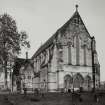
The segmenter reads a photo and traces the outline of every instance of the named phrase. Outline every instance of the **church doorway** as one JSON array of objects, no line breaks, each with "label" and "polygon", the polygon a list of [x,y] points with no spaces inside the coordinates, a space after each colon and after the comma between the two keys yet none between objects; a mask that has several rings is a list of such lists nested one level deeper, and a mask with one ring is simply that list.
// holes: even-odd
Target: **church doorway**
[{"label": "church doorway", "polygon": [[64,84],[65,90],[66,92],[70,91],[70,90],[72,86],[73,80],[72,82],[72,78],[68,73],[64,78]]},{"label": "church doorway", "polygon": [[73,81],[73,85],[74,89],[79,89],[83,86],[84,80],[83,76],[79,73],[75,74],[77,75],[74,75]]}]

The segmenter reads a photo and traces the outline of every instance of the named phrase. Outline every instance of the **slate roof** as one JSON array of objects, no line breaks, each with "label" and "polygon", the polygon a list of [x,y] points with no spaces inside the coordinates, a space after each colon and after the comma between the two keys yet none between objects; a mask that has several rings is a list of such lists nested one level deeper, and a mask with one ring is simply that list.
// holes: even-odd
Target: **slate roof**
[{"label": "slate roof", "polygon": [[78,17],[80,18],[83,25],[84,25],[85,29],[87,32],[90,38],[91,38],[91,37],[88,31],[85,26],[83,21],[80,15],[79,14],[78,10],[75,11],[75,12],[69,20],[60,28],[54,33],[56,34],[54,34],[41,46],[35,53],[32,57],[32,60],[35,56],[36,57],[47,48],[52,44],[53,44],[54,39],[56,39],[60,30],[61,33],[64,33],[66,29],[70,23],[71,21],[72,23],[73,18]]}]

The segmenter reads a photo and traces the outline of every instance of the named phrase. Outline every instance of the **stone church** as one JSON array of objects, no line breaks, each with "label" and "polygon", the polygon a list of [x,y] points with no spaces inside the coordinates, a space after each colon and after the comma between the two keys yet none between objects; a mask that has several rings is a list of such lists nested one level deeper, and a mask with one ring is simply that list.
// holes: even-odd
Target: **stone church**
[{"label": "stone church", "polygon": [[[33,81],[33,84],[34,88],[43,89],[47,92],[49,91],[51,92],[56,91],[60,91],[64,90],[68,91],[68,89],[72,89],[77,90],[81,87],[85,90],[91,90],[93,87],[93,71],[92,66],[93,68],[92,59],[92,46],[94,47],[94,57],[95,77],[95,85],[97,89],[99,87],[100,79],[100,66],[98,60],[96,48],[95,43],[96,45],[95,38],[91,36],[90,35],[78,11],[78,5],[76,5],[76,10],[70,19],[60,28],[42,45],[40,47],[35,53],[32,57],[32,59],[34,62],[34,67],[35,77]],[[94,44],[92,45],[92,38]]]}]

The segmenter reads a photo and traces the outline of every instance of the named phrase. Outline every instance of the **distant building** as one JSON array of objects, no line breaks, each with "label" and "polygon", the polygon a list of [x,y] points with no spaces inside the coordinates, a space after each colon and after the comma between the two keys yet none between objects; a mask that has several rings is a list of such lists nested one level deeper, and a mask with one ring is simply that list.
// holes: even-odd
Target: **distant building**
[{"label": "distant building", "polygon": [[78,7],[76,4],[76,10],[72,17],[60,28],[56,31],[57,32],[43,44],[35,53],[32,57],[32,59],[34,62],[34,68],[35,76],[34,80],[35,88],[42,89],[44,86],[45,91],[59,91],[64,90],[68,91],[68,89],[78,89],[82,87],[86,90],[91,89],[92,89],[93,85],[93,80],[92,61],[92,45],[94,48],[95,74],[95,84],[97,89],[99,87],[100,77],[100,66],[98,60],[95,44],[96,44],[95,39],[94,37],[93,41],[94,45],[90,44],[92,43],[92,38],[89,33],[82,20],[80,15],[78,11]]},{"label": "distant building", "polygon": [[32,92],[34,87],[33,88],[33,83],[34,73],[33,62],[32,61],[28,59],[28,61],[24,64],[26,65],[23,65],[20,69],[20,73],[19,73],[21,77],[21,92],[23,92],[24,88],[26,88],[28,92]]},{"label": "distant building", "polygon": [[17,91],[21,91],[21,79],[20,72],[20,68],[25,65],[26,59],[20,58],[16,58],[18,59],[15,59],[13,70],[12,83],[12,91],[17,92]]},{"label": "distant building", "polygon": [[[0,91],[5,90],[5,74],[3,70],[2,69],[1,67],[0,76]],[[11,90],[11,80],[10,71],[8,71],[7,76],[7,85],[9,90]]]},{"label": "distant building", "polygon": [[23,85],[24,85],[26,89],[27,87],[27,90],[31,90],[32,92],[33,88],[33,83],[34,73],[33,69],[34,71],[33,67],[33,63],[32,60],[27,58],[25,59],[21,58],[17,58],[15,61],[13,73],[13,83],[12,81],[13,85],[12,83],[14,93],[15,92],[20,91],[18,92],[23,92]]},{"label": "distant building", "polygon": [[8,87],[8,90],[13,91],[11,90],[12,88],[12,77],[13,67],[14,61],[12,57],[10,57],[7,63],[7,88],[5,86],[5,73],[4,68],[1,62],[0,63],[0,91],[7,89]]}]

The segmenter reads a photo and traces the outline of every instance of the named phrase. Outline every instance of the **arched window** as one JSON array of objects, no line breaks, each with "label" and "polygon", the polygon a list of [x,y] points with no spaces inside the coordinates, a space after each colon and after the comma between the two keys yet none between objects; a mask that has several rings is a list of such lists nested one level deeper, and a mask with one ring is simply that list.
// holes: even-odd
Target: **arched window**
[{"label": "arched window", "polygon": [[76,64],[79,65],[79,61],[80,57],[79,59],[79,51],[80,53],[79,49],[80,51],[79,46],[79,36],[77,34],[76,39]]},{"label": "arched window", "polygon": [[72,43],[70,42],[68,42],[68,64],[71,64],[72,60],[71,62],[72,59],[70,58],[72,57],[71,52],[71,47]]}]

